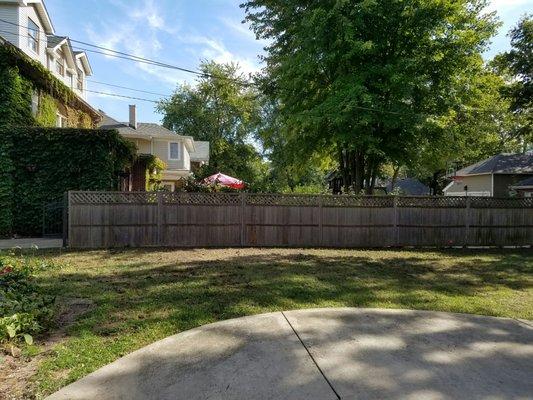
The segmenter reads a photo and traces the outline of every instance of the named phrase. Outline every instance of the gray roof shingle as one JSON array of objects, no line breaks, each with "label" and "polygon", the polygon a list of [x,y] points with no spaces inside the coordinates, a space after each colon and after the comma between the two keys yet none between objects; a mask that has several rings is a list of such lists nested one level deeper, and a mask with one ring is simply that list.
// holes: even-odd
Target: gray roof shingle
[{"label": "gray roof shingle", "polygon": [[[430,188],[418,180],[413,178],[406,178],[404,179],[399,179],[396,181],[395,188],[399,190],[403,194],[417,196],[430,195]],[[392,188],[392,182],[388,182],[386,185],[386,189],[389,193],[393,191]]]},{"label": "gray roof shingle", "polygon": [[533,173],[533,154],[499,154],[487,159],[463,168],[456,172],[456,176],[462,176],[478,174],[529,174]]},{"label": "gray roof shingle", "polygon": [[47,36],[47,48],[54,48],[61,42],[67,38],[66,36],[48,35]]}]

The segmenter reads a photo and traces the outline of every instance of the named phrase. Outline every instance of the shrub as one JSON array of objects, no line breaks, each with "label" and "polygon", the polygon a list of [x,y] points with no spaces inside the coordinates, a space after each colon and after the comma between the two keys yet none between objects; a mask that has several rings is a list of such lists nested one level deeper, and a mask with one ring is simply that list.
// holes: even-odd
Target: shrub
[{"label": "shrub", "polygon": [[0,257],[0,342],[19,342],[23,340],[29,344],[33,344],[33,335],[49,328],[52,320],[54,297],[44,294],[34,281],[34,276],[37,271],[55,268],[55,264],[46,261],[20,257]]}]

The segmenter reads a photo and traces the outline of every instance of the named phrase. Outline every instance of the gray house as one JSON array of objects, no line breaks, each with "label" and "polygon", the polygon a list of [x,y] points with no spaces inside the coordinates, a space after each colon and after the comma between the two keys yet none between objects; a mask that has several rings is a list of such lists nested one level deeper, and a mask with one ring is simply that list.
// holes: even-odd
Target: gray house
[{"label": "gray house", "polygon": [[454,173],[447,176],[451,181],[445,188],[443,193],[447,196],[479,196],[502,197],[508,197],[516,184],[521,181],[533,177],[533,154],[528,153],[524,154],[500,154],[461,169]]}]

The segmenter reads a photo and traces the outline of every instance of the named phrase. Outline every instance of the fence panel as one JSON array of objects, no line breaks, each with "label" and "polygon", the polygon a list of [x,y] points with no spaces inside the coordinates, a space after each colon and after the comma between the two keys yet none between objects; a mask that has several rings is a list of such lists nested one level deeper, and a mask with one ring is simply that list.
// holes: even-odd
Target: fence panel
[{"label": "fence panel", "polygon": [[403,246],[461,246],[465,245],[486,246],[533,245],[533,199],[511,199],[435,197],[384,197],[212,193],[118,192],[69,192],[68,244],[74,248],[148,247],[153,246],[177,247],[270,246],[299,247],[380,247]]}]

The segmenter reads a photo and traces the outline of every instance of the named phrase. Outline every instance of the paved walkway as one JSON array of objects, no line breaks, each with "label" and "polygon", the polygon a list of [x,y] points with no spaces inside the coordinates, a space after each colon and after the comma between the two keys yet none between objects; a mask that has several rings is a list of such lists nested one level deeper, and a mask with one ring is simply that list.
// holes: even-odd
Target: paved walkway
[{"label": "paved walkway", "polygon": [[4,239],[0,240],[0,249],[10,249],[19,248],[23,249],[36,248],[42,249],[57,248],[61,248],[63,245],[63,240],[54,238],[22,238],[18,239]]},{"label": "paved walkway", "polygon": [[52,395],[49,399],[183,399],[189,400],[220,399],[321,399],[520,399],[533,398],[533,326],[527,321],[433,312],[344,308],[340,309],[322,309],[280,312],[230,320],[203,326],[162,340],[122,358]]}]

